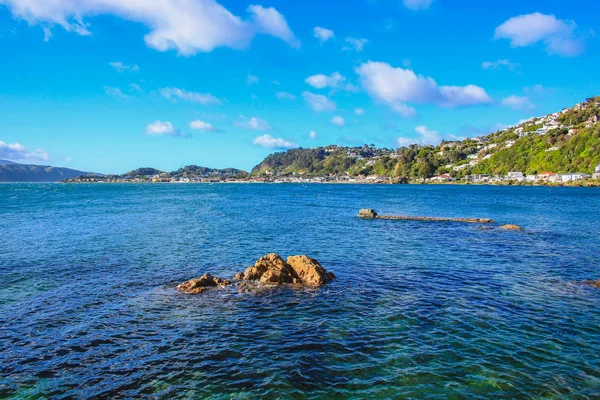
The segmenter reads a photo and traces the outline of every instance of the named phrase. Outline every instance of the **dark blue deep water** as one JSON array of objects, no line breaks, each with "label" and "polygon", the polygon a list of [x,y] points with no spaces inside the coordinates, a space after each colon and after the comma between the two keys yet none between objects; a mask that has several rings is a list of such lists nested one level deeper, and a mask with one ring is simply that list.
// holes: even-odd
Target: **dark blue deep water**
[{"label": "dark blue deep water", "polygon": [[[0,184],[0,398],[209,398],[213,399],[396,398],[600,398],[600,290],[580,283],[587,279],[600,279],[600,189],[516,187],[190,184],[120,185]],[[244,294],[231,287],[192,297],[175,292],[176,283],[209,272],[227,278],[271,251],[282,255],[309,254],[338,276],[337,280],[317,290],[276,289]],[[369,220],[354,217],[362,207],[374,207],[379,213],[458,217],[487,217],[525,227],[524,232],[507,232],[468,224]]]}]

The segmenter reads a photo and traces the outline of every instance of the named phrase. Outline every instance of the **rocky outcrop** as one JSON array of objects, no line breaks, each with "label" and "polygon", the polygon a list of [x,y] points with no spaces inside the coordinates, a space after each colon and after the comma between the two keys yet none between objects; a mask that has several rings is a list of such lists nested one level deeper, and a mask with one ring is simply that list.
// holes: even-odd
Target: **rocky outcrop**
[{"label": "rocky outcrop", "polygon": [[224,279],[220,278],[207,274],[205,274],[199,278],[193,279],[185,282],[177,286],[177,289],[182,292],[189,294],[197,294],[202,292],[212,287],[216,287],[229,285],[231,281]]},{"label": "rocky outcrop", "polygon": [[286,262],[296,274],[302,284],[310,286],[319,286],[335,279],[335,275],[332,273],[325,270],[318,261],[305,255],[301,255],[297,256],[291,256],[287,258]]},{"label": "rocky outcrop", "polygon": [[501,225],[500,229],[507,230],[514,230],[518,231],[523,230],[523,228],[517,225],[511,224]]},{"label": "rocky outcrop", "polygon": [[286,261],[277,254],[271,253],[258,260],[254,265],[249,267],[242,273],[237,274],[233,279],[248,281],[257,281],[266,284],[295,284],[309,286],[319,286],[331,281],[335,278],[334,274],[327,271],[322,267],[318,261],[310,257],[304,255],[288,257]]},{"label": "rocky outcrop", "polygon": [[[249,267],[243,272],[236,274],[232,279],[241,283],[240,290],[244,291],[251,282],[268,285],[286,285],[310,286],[314,287],[322,285],[331,281],[336,278],[334,274],[325,270],[318,261],[310,257],[303,255],[289,257],[285,260],[277,254],[271,253],[261,258],[253,265]],[[217,287],[226,286],[232,283],[228,280],[219,278],[206,274],[201,277],[187,281],[177,286],[177,289],[185,293],[192,294],[197,294],[205,291],[212,287]]]},{"label": "rocky outcrop", "polygon": [[238,274],[233,278],[250,281],[259,281],[266,284],[291,284],[299,282],[298,277],[294,270],[277,254],[271,253],[259,259],[254,265],[247,268],[243,273]]},{"label": "rocky outcrop", "polygon": [[372,209],[360,209],[359,212],[358,217],[366,219],[372,219],[377,218],[377,213]]}]

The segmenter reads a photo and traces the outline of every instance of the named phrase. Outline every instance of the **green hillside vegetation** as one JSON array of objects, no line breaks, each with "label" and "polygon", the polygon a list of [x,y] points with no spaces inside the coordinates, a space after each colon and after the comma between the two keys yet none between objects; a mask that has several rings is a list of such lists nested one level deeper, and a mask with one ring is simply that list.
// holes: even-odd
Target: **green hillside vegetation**
[{"label": "green hillside vegetation", "polygon": [[179,169],[179,170],[171,172],[169,176],[176,178],[194,176],[211,176],[234,177],[243,177],[248,176],[248,172],[241,170],[232,168],[220,169],[213,169],[194,165],[190,165]]},{"label": "green hillside vegetation", "polygon": [[349,148],[336,146],[308,149],[297,149],[271,154],[251,171],[253,176],[273,175],[282,176],[298,175],[309,177],[339,175],[357,176],[362,175],[378,175],[411,180],[430,177],[446,173],[456,178],[472,174],[484,174],[503,176],[512,171],[534,174],[548,171],[557,173],[576,172],[592,174],[596,165],[600,164],[600,97],[593,97],[578,105],[561,113],[533,119],[518,125],[479,138],[453,142],[443,142],[436,146],[413,145],[396,149],[379,149],[371,145]]},{"label": "green hillside vegetation", "polygon": [[123,177],[128,177],[132,178],[141,177],[145,177],[157,175],[158,175],[164,172],[157,169],[147,167],[144,167],[133,170],[121,175]]}]

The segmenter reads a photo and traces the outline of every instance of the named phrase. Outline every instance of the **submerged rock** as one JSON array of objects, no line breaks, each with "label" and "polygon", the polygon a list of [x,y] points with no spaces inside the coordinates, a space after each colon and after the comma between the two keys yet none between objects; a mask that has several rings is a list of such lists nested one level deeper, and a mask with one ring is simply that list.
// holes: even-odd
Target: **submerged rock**
[{"label": "submerged rock", "polygon": [[511,224],[501,225],[500,229],[507,230],[523,230],[523,228],[517,225]]},{"label": "submerged rock", "polygon": [[177,286],[178,290],[188,294],[197,294],[202,292],[206,290],[211,287],[225,286],[230,284],[230,281],[225,279],[219,278],[208,274],[204,274],[199,278],[192,279],[185,282]]},{"label": "submerged rock", "polygon": [[377,218],[377,213],[372,209],[360,209],[359,212],[358,217],[368,219],[372,219]]},{"label": "submerged rock", "polygon": [[587,280],[589,281],[584,281],[584,283],[590,286],[596,287],[596,288],[600,289],[600,280],[592,281],[591,281]]}]

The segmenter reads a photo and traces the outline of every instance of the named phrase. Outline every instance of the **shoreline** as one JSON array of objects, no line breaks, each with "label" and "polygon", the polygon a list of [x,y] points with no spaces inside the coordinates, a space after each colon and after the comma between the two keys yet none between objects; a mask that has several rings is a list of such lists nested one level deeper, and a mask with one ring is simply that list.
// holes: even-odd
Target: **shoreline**
[{"label": "shoreline", "polygon": [[142,182],[130,181],[122,181],[106,182],[102,181],[92,182],[0,182],[1,183],[49,183],[72,184],[176,184],[266,184],[273,184],[318,185],[393,185],[412,185],[435,186],[487,186],[510,187],[572,187],[595,188],[600,187],[600,181],[597,180],[593,181],[576,181],[568,183],[519,183],[507,182],[485,183],[455,182],[410,182],[406,183],[384,182],[344,182],[338,181],[316,182],[312,181],[302,182],[290,182],[284,181],[278,182],[268,181],[264,182],[248,181],[228,181],[206,182],[156,182],[146,181]]}]

